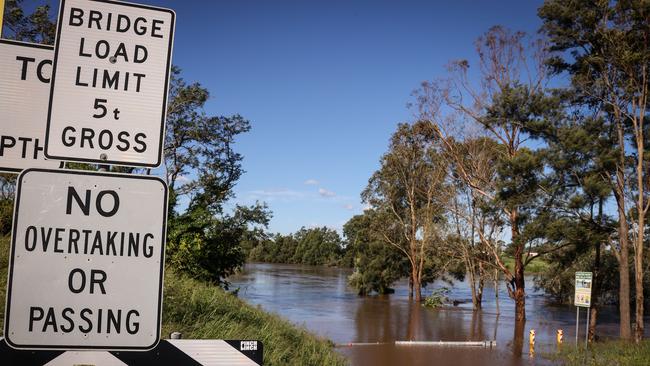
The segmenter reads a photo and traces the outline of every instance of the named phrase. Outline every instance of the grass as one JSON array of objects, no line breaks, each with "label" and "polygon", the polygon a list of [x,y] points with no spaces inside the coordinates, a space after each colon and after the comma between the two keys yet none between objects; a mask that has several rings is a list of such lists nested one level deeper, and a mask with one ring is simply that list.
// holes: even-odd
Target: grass
[{"label": "grass", "polygon": [[[527,265],[525,269],[525,273],[530,274],[535,274],[540,273],[548,269],[549,267],[548,263],[543,260],[544,259],[539,258],[535,258]],[[510,257],[502,257],[503,261],[506,266],[512,271],[514,271],[514,258]]]},{"label": "grass", "polygon": [[564,348],[558,353],[544,356],[552,360],[556,364],[567,366],[645,366],[650,364],[650,340],[646,340],[636,344],[617,340],[613,341],[598,342],[589,345],[587,350],[583,347],[568,346]]},{"label": "grass", "polygon": [[[345,359],[334,351],[334,345],[331,341],[315,336],[302,327],[296,326],[277,315],[268,313],[257,307],[252,306],[219,288],[186,277],[171,270],[166,270],[163,314],[162,337],[166,339],[172,331],[180,331],[185,339],[241,339],[262,340],[264,347],[264,365],[347,365]],[[3,326],[9,246],[9,237],[0,237],[0,326]]]}]

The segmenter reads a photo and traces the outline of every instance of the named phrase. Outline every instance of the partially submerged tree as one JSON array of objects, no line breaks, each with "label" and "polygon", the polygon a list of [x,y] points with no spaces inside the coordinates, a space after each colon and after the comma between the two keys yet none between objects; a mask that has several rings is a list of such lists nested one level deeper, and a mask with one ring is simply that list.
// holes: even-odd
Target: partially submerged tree
[{"label": "partially submerged tree", "polygon": [[[485,190],[472,172],[459,165],[458,174],[476,193],[481,195],[493,205],[500,208],[506,216],[514,249],[514,269],[512,273],[495,255],[495,261],[508,280],[508,293],[515,302],[516,321],[525,320],[525,266],[534,259],[532,248],[534,241],[522,234],[527,224],[536,217],[535,209],[539,203],[539,187],[542,164],[538,154],[525,146],[525,125],[542,117],[548,107],[545,88],[547,77],[543,64],[545,57],[545,46],[539,41],[532,41],[531,51],[525,47],[525,33],[511,31],[499,26],[492,28],[483,36],[478,39],[476,44],[479,57],[480,84],[477,88],[470,82],[468,61],[462,60],[452,63],[450,68],[452,73],[449,86],[442,89],[446,105],[485,129],[487,135],[501,145],[497,168],[496,191],[490,192]],[[449,149],[451,135],[447,135],[443,129],[437,127],[436,132]]]},{"label": "partially submerged tree", "polygon": [[438,152],[434,143],[435,135],[432,123],[425,121],[419,121],[413,124],[399,124],[397,130],[391,138],[389,150],[381,159],[381,168],[370,178],[368,186],[362,194],[363,199],[377,211],[383,214],[386,219],[376,223],[375,229],[384,241],[398,250],[408,259],[410,267],[409,281],[410,285],[410,297],[415,297],[415,301],[421,301],[421,290],[426,273],[425,266],[427,259],[436,258],[433,252],[436,248],[435,244],[441,240],[439,226],[443,219],[443,208],[440,204],[441,197],[446,197],[445,188],[446,165],[443,158]]},{"label": "partially submerged tree", "polygon": [[350,258],[354,271],[349,278],[350,285],[357,290],[359,295],[367,295],[373,292],[380,294],[393,293],[392,284],[400,278],[409,276],[409,263],[399,250],[393,246],[385,244],[379,234],[373,229],[374,223],[382,221],[381,214],[369,209],[362,214],[354,216],[344,225],[343,230],[346,240],[346,258]]}]

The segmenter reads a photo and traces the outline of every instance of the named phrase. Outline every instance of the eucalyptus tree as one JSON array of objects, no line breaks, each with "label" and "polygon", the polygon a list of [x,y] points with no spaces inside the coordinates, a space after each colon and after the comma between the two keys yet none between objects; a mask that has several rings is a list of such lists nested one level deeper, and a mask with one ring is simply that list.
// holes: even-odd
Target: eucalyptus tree
[{"label": "eucalyptus tree", "polygon": [[368,209],[361,214],[353,216],[343,227],[346,243],[346,256],[354,270],[349,279],[350,285],[356,289],[359,295],[367,295],[373,292],[384,294],[392,293],[392,284],[401,278],[409,275],[408,261],[395,247],[385,244],[380,236],[372,227],[385,220],[381,213]]},{"label": "eucalyptus tree", "polygon": [[[397,130],[391,137],[389,151],[382,156],[380,169],[373,174],[366,189],[362,193],[363,200],[379,212],[384,214],[384,219],[375,223],[374,229],[385,243],[392,246],[408,259],[410,270],[410,298],[415,297],[415,301],[421,301],[421,288],[427,274],[426,270],[427,262],[439,257],[435,254],[436,246],[441,240],[440,234],[443,221],[443,207],[440,203],[442,197],[448,197],[445,184],[446,163],[437,150],[433,125],[425,120],[410,124],[399,124]],[[444,264],[435,271],[439,274]]]},{"label": "eucalyptus tree", "polygon": [[[545,86],[549,76],[543,63],[546,58],[546,47],[542,41],[534,40],[527,44],[527,36],[521,32],[512,32],[500,26],[494,26],[476,41],[476,49],[478,56],[478,83],[473,83],[469,73],[470,63],[466,60],[458,60],[451,63],[449,77],[443,81],[425,84],[417,94],[421,113],[436,125],[435,132],[441,140],[448,154],[454,159],[458,177],[486,201],[488,205],[501,211],[510,230],[509,234],[514,252],[514,270],[512,271],[503,263],[496,250],[492,253],[495,264],[506,277],[509,296],[515,301],[516,321],[525,321],[525,267],[536,257],[537,247],[546,245],[527,230],[527,226],[537,219],[544,207],[545,196],[540,188],[543,183],[543,162],[540,153],[526,145],[527,137],[525,125],[544,118],[552,102],[549,98]],[[464,161],[463,152],[453,143],[456,136],[448,127],[465,120],[482,128],[483,134],[496,142],[499,146],[494,164],[494,181],[487,181],[482,177],[483,171],[475,169]],[[456,113],[448,120],[441,118],[438,111],[442,104]]]}]

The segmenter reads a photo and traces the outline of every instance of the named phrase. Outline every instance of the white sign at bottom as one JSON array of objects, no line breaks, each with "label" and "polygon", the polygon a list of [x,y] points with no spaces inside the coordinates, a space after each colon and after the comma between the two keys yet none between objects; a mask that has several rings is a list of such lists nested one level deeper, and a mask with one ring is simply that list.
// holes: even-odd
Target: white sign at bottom
[{"label": "white sign at bottom", "polygon": [[10,347],[26,349],[71,349],[144,350],[153,348],[159,342],[166,227],[167,185],[157,177],[76,171],[28,169],[19,176],[13,227],[4,335]]}]

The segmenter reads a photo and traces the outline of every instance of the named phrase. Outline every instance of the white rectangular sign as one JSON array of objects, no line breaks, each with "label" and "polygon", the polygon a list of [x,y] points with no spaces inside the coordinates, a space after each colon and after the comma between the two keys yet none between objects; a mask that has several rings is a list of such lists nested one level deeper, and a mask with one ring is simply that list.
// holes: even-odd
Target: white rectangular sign
[{"label": "white rectangular sign", "polygon": [[154,348],[159,341],[166,227],[167,185],[157,177],[65,170],[27,169],[19,176],[14,215],[4,331],[7,343],[14,348],[31,349],[77,349],[142,350]]},{"label": "white rectangular sign", "polygon": [[47,127],[45,150],[46,157],[73,161],[147,167],[159,166],[161,161],[175,18],[174,11],[142,5],[103,0],[61,0],[58,21]]},{"label": "white rectangular sign", "polygon": [[53,47],[49,46],[25,43],[0,39],[0,171],[7,172],[19,172],[24,169],[32,167],[39,168],[57,168],[61,163],[55,160],[46,160],[43,152],[45,141],[45,134],[48,106],[52,65]]},{"label": "white rectangular sign", "polygon": [[590,307],[591,305],[592,274],[592,272],[576,272],[575,277],[575,282],[574,305],[581,307]]}]

